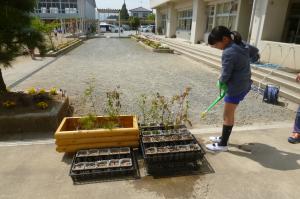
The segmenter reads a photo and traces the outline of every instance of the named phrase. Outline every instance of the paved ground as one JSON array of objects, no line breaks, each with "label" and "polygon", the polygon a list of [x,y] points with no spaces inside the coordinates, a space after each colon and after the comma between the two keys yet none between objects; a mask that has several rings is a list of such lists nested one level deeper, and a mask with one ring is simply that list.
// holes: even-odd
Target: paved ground
[{"label": "paved ground", "polygon": [[[129,39],[103,39],[87,40],[85,44],[77,48],[19,84],[15,89],[26,89],[32,87],[48,88],[53,87],[63,88],[67,90],[70,96],[75,109],[75,114],[85,114],[91,110],[87,107],[82,106],[82,98],[83,92],[86,87],[85,82],[92,78],[96,78],[97,93],[100,97],[98,101],[98,106],[103,103],[105,91],[112,89],[120,84],[123,95],[123,106],[126,113],[138,112],[136,103],[138,96],[143,93],[159,92],[163,95],[171,96],[181,91],[187,86],[193,87],[190,99],[191,103],[191,118],[196,128],[204,125],[217,126],[221,124],[222,118],[222,105],[213,110],[206,120],[199,120],[199,112],[203,111],[214,99],[218,95],[218,91],[215,86],[218,74],[200,63],[194,62],[188,59],[178,55],[153,53],[143,48],[137,43]],[[264,104],[261,102],[261,98],[256,99],[252,92],[243,104],[239,107],[237,119],[237,124],[242,125],[254,123],[267,123],[279,121],[292,121],[294,117],[294,113],[283,108]],[[17,79],[20,78],[11,71],[7,70],[8,75],[4,75],[9,83],[13,78]],[[16,74],[25,68],[18,65],[16,67]],[[99,114],[103,111],[99,108]]]},{"label": "paved ground", "polygon": [[[234,132],[231,141],[230,152],[213,154],[209,153],[206,156],[212,167],[210,173],[194,176],[178,177],[154,179],[150,176],[145,176],[142,160],[139,160],[142,177],[140,180],[111,182],[83,185],[73,185],[71,179],[68,175],[71,158],[55,152],[55,146],[50,144],[23,146],[17,146],[9,147],[0,145],[0,154],[1,158],[0,171],[0,198],[7,199],[50,199],[54,198],[61,199],[66,199],[71,198],[76,199],[87,198],[91,199],[95,198],[116,199],[122,198],[135,199],[210,199],[218,198],[227,199],[264,199],[268,198],[277,199],[296,199],[300,198],[299,188],[300,180],[300,154],[299,145],[294,145],[288,144],[286,140],[290,128],[278,128],[280,129]],[[202,134],[196,136],[201,140],[207,141],[207,137],[211,134]]]},{"label": "paved ground", "polygon": [[[292,128],[285,128],[292,125],[294,113],[285,109],[264,104],[251,93],[239,109],[238,124],[242,125],[256,123],[283,123],[281,127],[269,128],[234,131],[231,141],[230,152],[215,154],[208,153],[206,156],[213,169],[210,174],[192,176],[154,179],[150,176],[145,176],[142,159],[139,161],[142,175],[141,180],[111,182],[78,186],[74,186],[68,174],[71,161],[71,157],[56,153],[52,140],[21,142],[9,142],[0,143],[0,155],[2,159],[0,166],[0,198],[10,199],[55,198],[111,198],[164,199],[214,198],[235,199],[263,199],[267,198],[278,199],[295,199],[300,197],[298,189],[300,182],[300,158],[299,145],[287,144],[286,139]],[[142,92],[159,92],[166,95],[172,95],[181,90],[186,86],[191,86],[193,90],[191,95],[192,119],[196,127],[203,127],[203,125],[217,126],[221,124],[222,105],[218,107],[208,116],[207,120],[199,120],[199,111],[204,109],[214,98],[218,92],[214,85],[218,74],[202,65],[177,55],[151,53],[129,39],[93,39],[62,57],[56,60],[48,59],[31,64],[30,60],[16,61],[14,69],[5,71],[5,78],[9,85],[25,76],[24,80],[13,89],[26,89],[33,86],[49,88],[53,86],[66,89],[75,108],[75,114],[86,114],[91,108],[82,106],[82,97],[83,91],[86,86],[84,82],[92,78],[96,78],[97,94],[103,99],[105,91],[120,85],[122,89],[124,109],[128,112],[136,112],[136,99]],[[209,134],[201,134],[196,136],[205,143]],[[201,132],[220,132],[220,129],[202,129]],[[31,73],[43,66],[47,66],[35,73]],[[288,125],[284,125],[283,121],[289,121]],[[99,106],[104,100],[98,100]],[[197,129],[192,131],[197,134]]]}]

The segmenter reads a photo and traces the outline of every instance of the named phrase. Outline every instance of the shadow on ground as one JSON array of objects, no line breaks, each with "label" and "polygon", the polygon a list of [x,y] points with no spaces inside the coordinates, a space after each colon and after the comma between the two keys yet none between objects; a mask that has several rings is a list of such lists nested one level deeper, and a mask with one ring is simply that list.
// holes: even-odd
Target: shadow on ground
[{"label": "shadow on ground", "polygon": [[239,156],[248,158],[258,163],[264,167],[276,170],[288,171],[289,170],[295,170],[300,169],[300,164],[298,163],[300,160],[300,154],[282,151],[278,149],[277,148],[266,144],[258,143],[250,143],[246,144],[238,145],[233,144],[229,145],[236,148],[240,150],[236,151],[230,151],[231,154]]},{"label": "shadow on ground", "polygon": [[73,160],[73,158],[75,154],[76,153],[64,153],[64,154],[61,161],[67,164],[67,165],[71,165]]}]

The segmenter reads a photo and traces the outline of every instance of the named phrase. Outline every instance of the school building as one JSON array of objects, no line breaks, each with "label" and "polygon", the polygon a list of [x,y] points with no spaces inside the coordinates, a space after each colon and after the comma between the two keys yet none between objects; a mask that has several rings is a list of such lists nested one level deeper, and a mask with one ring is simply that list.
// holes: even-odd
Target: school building
[{"label": "school building", "polygon": [[213,27],[220,25],[226,26],[232,30],[236,30],[240,32],[244,40],[248,41],[257,46],[263,51],[261,60],[277,64],[283,64],[292,69],[296,67],[295,63],[300,62],[300,57],[296,57],[297,51],[299,54],[300,47],[300,31],[300,0],[150,0],[151,8],[156,9],[156,33],[164,35],[169,38],[180,38],[188,41],[193,44],[207,42],[207,38],[209,33]]},{"label": "school building", "polygon": [[61,28],[63,32],[69,32],[76,33],[80,32],[82,33],[86,33],[91,25],[95,22],[96,16],[96,4],[95,0],[36,0],[35,15],[39,17],[45,21],[51,21],[56,20],[61,23]]}]

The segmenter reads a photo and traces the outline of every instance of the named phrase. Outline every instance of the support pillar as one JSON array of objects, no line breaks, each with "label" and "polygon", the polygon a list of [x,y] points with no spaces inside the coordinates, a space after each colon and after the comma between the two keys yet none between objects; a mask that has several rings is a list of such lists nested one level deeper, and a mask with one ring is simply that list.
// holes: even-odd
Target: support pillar
[{"label": "support pillar", "polygon": [[159,9],[156,9],[155,26],[156,24],[155,29],[155,33],[158,34],[159,34],[159,31],[157,31],[161,28],[162,16]]},{"label": "support pillar", "polygon": [[176,28],[177,22],[176,24],[177,18],[177,13],[173,3],[171,3],[168,5],[167,14],[166,31],[166,36],[170,38],[171,37],[175,36],[176,34]]},{"label": "support pillar", "polygon": [[204,36],[207,18],[206,11],[206,6],[204,0],[193,0],[193,12],[192,21],[191,36],[191,40],[190,38],[191,43],[195,43],[194,44],[204,40]]}]

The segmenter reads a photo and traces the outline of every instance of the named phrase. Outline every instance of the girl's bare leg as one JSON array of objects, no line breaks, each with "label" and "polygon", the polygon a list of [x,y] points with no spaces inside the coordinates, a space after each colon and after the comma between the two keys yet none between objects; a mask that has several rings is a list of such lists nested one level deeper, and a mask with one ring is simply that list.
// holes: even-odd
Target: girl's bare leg
[{"label": "girl's bare leg", "polygon": [[232,126],[234,125],[235,111],[238,105],[239,104],[225,103],[224,110],[223,120],[224,120],[223,124],[227,126]]}]

